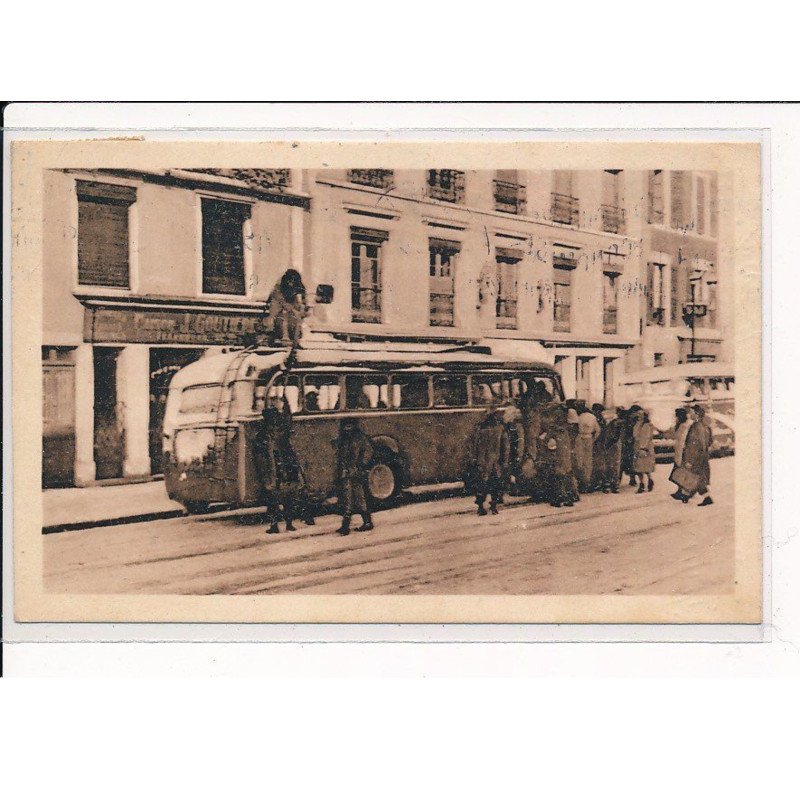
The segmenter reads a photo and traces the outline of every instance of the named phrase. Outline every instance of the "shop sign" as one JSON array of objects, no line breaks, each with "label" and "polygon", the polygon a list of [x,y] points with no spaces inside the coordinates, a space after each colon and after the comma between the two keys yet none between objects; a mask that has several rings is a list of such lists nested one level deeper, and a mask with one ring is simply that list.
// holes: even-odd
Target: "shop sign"
[{"label": "shop sign", "polygon": [[244,338],[257,333],[261,330],[260,316],[254,313],[246,314],[217,311],[195,311],[164,309],[140,309],[97,308],[86,309],[84,321],[84,340],[93,343],[142,343],[165,344],[228,345],[241,344]]}]

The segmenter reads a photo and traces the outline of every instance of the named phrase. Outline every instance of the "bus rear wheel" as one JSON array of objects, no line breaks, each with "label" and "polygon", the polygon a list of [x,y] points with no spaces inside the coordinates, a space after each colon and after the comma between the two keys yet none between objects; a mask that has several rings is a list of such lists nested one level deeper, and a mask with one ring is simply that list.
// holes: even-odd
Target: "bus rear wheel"
[{"label": "bus rear wheel", "polygon": [[397,497],[401,488],[396,468],[388,458],[378,456],[369,467],[367,475],[367,488],[372,505],[378,507],[385,506]]}]

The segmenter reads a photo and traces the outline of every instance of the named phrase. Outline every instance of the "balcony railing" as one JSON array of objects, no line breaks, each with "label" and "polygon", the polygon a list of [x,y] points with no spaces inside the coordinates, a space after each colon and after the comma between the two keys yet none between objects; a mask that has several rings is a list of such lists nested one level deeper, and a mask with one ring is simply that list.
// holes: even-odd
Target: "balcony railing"
[{"label": "balcony railing", "polygon": [[454,298],[453,294],[430,293],[430,326],[454,326]]},{"label": "balcony railing", "polygon": [[571,325],[571,305],[560,305],[556,304],[554,307],[554,314],[553,329],[557,332],[569,332]]},{"label": "balcony railing", "polygon": [[498,298],[496,302],[496,329],[517,329],[517,301],[514,299],[506,299]]},{"label": "balcony railing", "polygon": [[620,207],[612,205],[601,205],[602,226],[602,230],[606,232],[615,233],[620,233],[624,231],[625,225],[625,210]]},{"label": "balcony railing", "polygon": [[553,221],[564,224],[571,225],[577,224],[578,218],[579,203],[578,198],[568,195],[556,193],[551,193],[551,216]]},{"label": "balcony railing", "polygon": [[352,322],[377,323],[381,323],[381,292],[380,288],[374,287],[364,287],[357,284],[353,284],[351,293],[352,297]]},{"label": "balcony railing", "polygon": [[394,187],[394,171],[383,169],[350,169],[347,173],[349,182],[376,188],[386,189]]},{"label": "balcony railing", "polygon": [[617,334],[617,308],[605,308],[603,312],[603,333],[610,334]]},{"label": "balcony railing", "polygon": [[520,184],[498,180],[494,180],[494,190],[495,210],[512,214],[523,215],[526,213],[526,187]]},{"label": "balcony railing", "polygon": [[428,170],[428,196],[435,199],[453,203],[462,203],[464,199],[465,181],[465,173],[461,171],[445,169],[441,170]]},{"label": "balcony railing", "polygon": [[287,188],[291,182],[291,169],[229,168],[198,168],[192,171],[229,178],[245,182],[256,188],[262,189]]}]

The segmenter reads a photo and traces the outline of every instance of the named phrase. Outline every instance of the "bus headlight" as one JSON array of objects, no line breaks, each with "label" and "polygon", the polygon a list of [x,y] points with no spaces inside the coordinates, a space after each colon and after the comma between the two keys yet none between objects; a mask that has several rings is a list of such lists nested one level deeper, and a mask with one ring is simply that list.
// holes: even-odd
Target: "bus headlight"
[{"label": "bus headlight", "polygon": [[200,428],[198,429],[186,429],[177,431],[175,438],[175,456],[178,463],[189,463],[196,460],[203,460],[214,445],[214,430],[210,428]]}]

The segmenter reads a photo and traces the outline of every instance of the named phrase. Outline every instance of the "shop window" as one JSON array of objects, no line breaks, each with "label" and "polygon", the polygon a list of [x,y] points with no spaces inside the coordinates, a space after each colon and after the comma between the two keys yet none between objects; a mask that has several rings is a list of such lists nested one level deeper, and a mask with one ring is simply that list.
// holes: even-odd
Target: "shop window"
[{"label": "shop window", "polygon": [[129,209],[136,200],[136,188],[84,181],[76,181],[78,205],[78,283],[84,285],[130,288],[129,216]]},{"label": "shop window", "polygon": [[202,262],[203,270],[202,287],[203,293],[216,294],[246,295],[245,274],[245,225],[249,223],[251,216],[251,208],[249,204],[204,197],[201,201],[202,219]]},{"label": "shop window", "polygon": [[371,322],[376,323],[381,321],[382,264],[383,246],[389,236],[388,232],[384,231],[352,227],[351,232],[351,288],[352,322]]}]

